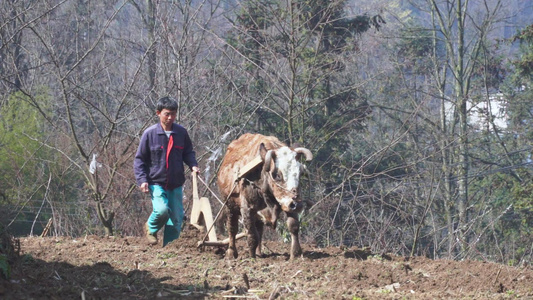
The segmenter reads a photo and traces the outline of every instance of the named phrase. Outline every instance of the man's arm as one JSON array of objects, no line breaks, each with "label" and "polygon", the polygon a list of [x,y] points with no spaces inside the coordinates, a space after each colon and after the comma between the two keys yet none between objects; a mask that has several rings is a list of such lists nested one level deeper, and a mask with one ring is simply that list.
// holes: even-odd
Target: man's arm
[{"label": "man's arm", "polygon": [[148,191],[148,170],[146,162],[149,158],[149,153],[148,140],[145,132],[141,138],[138,149],[134,158],[134,172],[137,184],[139,185],[142,192],[147,193]]},{"label": "man's arm", "polygon": [[193,148],[192,142],[189,137],[188,132],[185,131],[184,146],[184,148],[182,156],[183,162],[188,165],[191,169],[194,172],[196,167],[196,172],[199,172],[200,170],[198,167],[198,163],[196,159],[195,152]]}]

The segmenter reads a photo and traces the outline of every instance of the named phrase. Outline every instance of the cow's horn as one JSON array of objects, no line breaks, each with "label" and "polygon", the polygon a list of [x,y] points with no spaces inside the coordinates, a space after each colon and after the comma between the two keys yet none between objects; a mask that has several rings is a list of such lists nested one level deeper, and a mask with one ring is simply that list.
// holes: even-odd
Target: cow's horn
[{"label": "cow's horn", "polygon": [[308,148],[299,147],[297,148],[295,148],[294,151],[300,154],[304,154],[306,158],[306,161],[311,161],[313,159],[313,155],[310,150],[306,149]]},{"label": "cow's horn", "polygon": [[272,150],[268,150],[265,156],[264,165],[264,170],[267,172],[271,171],[270,170],[271,165],[271,161],[274,156],[275,159],[275,152]]}]

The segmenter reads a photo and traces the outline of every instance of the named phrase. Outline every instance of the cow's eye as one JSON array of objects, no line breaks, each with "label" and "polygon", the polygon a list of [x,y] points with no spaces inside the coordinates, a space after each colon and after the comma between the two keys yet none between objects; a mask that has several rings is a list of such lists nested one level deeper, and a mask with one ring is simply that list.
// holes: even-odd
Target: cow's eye
[{"label": "cow's eye", "polygon": [[277,171],[275,172],[274,172],[273,176],[274,180],[278,181],[282,181],[283,180],[283,176],[281,172]]}]

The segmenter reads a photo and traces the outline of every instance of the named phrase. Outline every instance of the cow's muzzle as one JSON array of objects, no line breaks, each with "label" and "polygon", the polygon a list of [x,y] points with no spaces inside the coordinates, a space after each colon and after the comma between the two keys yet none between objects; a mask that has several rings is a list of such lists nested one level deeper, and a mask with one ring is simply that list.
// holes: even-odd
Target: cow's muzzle
[{"label": "cow's muzzle", "polygon": [[284,198],[281,202],[281,207],[283,211],[290,212],[298,212],[302,209],[303,205],[301,201],[298,199],[299,200],[294,199]]}]

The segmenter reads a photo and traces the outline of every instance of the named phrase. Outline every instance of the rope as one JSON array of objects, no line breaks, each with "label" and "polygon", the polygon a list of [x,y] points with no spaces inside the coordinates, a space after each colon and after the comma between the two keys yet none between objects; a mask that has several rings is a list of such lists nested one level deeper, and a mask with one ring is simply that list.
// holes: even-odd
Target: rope
[{"label": "rope", "polygon": [[[200,174],[197,174],[197,178],[203,183],[209,192],[211,192],[211,193],[220,203],[224,205],[224,204],[216,194],[212,191],[208,185],[199,175]],[[232,191],[233,193],[233,191],[235,187],[234,187]],[[238,180],[235,181],[235,182],[236,183]],[[231,196],[231,193],[230,194]],[[226,200],[227,202],[227,199]]]}]

